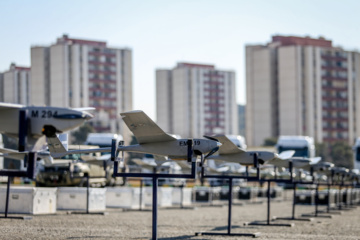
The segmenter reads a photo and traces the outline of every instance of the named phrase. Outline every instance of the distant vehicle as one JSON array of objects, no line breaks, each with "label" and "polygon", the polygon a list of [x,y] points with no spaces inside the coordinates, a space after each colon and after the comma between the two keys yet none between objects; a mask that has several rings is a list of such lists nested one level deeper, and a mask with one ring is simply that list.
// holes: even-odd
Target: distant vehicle
[{"label": "distant vehicle", "polygon": [[[110,176],[113,171],[113,165],[109,165],[105,167],[104,163],[110,163],[110,154],[101,156],[100,152],[95,153],[77,154],[72,154],[64,156],[60,159],[55,159],[52,165],[42,165],[38,171],[36,179],[37,186],[46,187],[71,186],[86,186],[86,176],[93,177],[100,177],[98,178],[89,178],[90,185],[94,187],[103,187],[109,185],[122,184],[121,178],[114,179]],[[97,148],[97,146],[73,145],[75,146],[69,146],[69,150],[74,149],[78,150]],[[73,171],[73,176],[69,173]]]},{"label": "distant vehicle", "polygon": [[57,136],[47,137],[48,147],[50,154],[54,160],[52,164],[45,164],[38,170],[37,179],[37,186],[84,186],[86,183],[86,177],[89,177],[90,186],[101,187],[108,185],[121,185],[125,183],[125,178],[112,178],[113,168],[113,163],[111,160],[110,147],[106,147],[109,145],[108,141],[110,141],[114,138],[121,139],[118,135],[110,134],[94,134],[95,138],[90,136],[90,139],[101,144],[105,147],[99,148],[99,146],[85,145],[67,145],[66,137],[61,135]]},{"label": "distant vehicle", "polygon": [[360,138],[359,136],[356,140],[354,147],[353,145],[354,157],[354,169],[360,169]]},{"label": "distant vehicle", "polygon": [[117,146],[119,142],[120,141],[124,140],[122,136],[118,134],[108,133],[89,133],[85,143],[85,145],[94,145],[101,147],[111,147],[112,138],[117,140]]},{"label": "distant vehicle", "polygon": [[295,152],[293,156],[296,157],[314,158],[315,156],[315,147],[314,140],[312,137],[306,136],[280,136],[276,145],[276,147],[279,153],[290,150],[294,150]]}]

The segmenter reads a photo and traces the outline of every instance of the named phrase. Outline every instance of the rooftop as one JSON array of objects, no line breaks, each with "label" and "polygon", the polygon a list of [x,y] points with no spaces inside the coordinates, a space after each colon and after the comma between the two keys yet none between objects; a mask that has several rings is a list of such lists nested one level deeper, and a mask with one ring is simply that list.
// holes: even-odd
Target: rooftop
[{"label": "rooftop", "polygon": [[325,38],[321,37],[317,38],[319,39],[307,37],[287,36],[283,36],[277,35],[272,37],[272,43],[277,42],[279,42],[281,46],[299,45],[302,46],[311,46],[328,47],[332,47],[332,41],[330,40],[326,40]]}]

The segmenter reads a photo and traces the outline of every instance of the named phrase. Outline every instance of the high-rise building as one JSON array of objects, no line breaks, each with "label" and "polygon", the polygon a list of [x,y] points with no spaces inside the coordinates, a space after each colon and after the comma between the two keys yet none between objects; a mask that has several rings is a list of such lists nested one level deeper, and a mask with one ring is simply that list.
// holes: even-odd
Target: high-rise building
[{"label": "high-rise building", "polygon": [[107,46],[106,42],[71,38],[65,35],[57,39],[56,43],[49,46],[33,46],[31,49],[31,74],[33,80],[31,86],[31,103],[35,105],[46,105],[66,107],[96,107],[95,118],[91,121],[96,130],[100,132],[107,132],[118,133],[122,132],[122,126],[119,113],[125,111],[132,110],[132,53],[131,49],[125,48],[111,48]]},{"label": "high-rise building", "polygon": [[280,135],[305,135],[314,137],[315,141],[329,143],[340,140],[347,141],[352,144],[356,136],[360,136],[360,97],[357,93],[360,89],[360,53],[346,50],[332,45],[332,41],[321,38],[317,39],[306,37],[282,36],[273,36],[271,42],[266,45],[246,45],[246,91],[247,95],[246,118],[246,136],[248,144],[257,146],[263,144],[264,139],[270,137],[276,137]]},{"label": "high-rise building", "polygon": [[9,70],[2,73],[0,77],[0,101],[3,102],[20,104],[27,105],[29,104],[30,95],[30,91],[29,91],[31,79],[30,74],[30,67],[22,67],[18,66],[14,63],[12,63]]},{"label": "high-rise building", "polygon": [[167,132],[180,135],[184,138],[193,137],[202,137],[203,135],[220,134],[238,134],[237,110],[235,84],[235,73],[231,71],[216,70],[214,65],[210,65],[187,63],[182,62],[172,69],[158,69],[156,72],[156,97],[157,123]]}]

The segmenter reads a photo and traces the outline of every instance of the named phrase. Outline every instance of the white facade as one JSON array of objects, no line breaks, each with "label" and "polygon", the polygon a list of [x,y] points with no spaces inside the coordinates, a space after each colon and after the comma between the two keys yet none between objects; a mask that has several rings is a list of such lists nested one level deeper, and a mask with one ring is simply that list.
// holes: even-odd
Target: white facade
[{"label": "white facade", "polygon": [[246,120],[246,139],[250,146],[254,143],[262,143],[263,139],[274,135],[276,130],[274,118],[276,109],[275,106],[276,87],[273,71],[272,61],[274,53],[271,49],[267,49],[260,46],[246,47],[246,79],[252,79],[252,81],[247,81],[246,86],[247,89],[246,94],[247,99],[245,116]]},{"label": "white facade", "polygon": [[217,70],[211,65],[207,65],[187,63],[179,63],[173,70],[156,70],[156,91],[157,123],[167,132],[177,134],[184,138],[193,137],[200,137],[219,133],[228,134],[237,134],[237,111],[235,87],[235,73],[231,71],[225,71]]},{"label": "white facade", "polygon": [[31,54],[32,76],[36,79],[31,86],[32,92],[36,93],[31,97],[31,103],[37,105],[46,105],[66,107],[95,107],[96,109],[92,123],[96,130],[100,132],[104,132],[119,133],[126,136],[128,132],[124,133],[119,113],[122,112],[132,110],[132,51],[129,49],[108,48],[105,42],[94,41],[69,38],[66,34],[60,38],[58,38],[56,43],[50,46],[40,47],[36,46],[31,48]]},{"label": "white facade", "polygon": [[1,80],[1,88],[0,97],[1,101],[9,103],[15,103],[19,104],[28,105],[30,96],[30,92],[29,89],[31,81],[30,72],[30,68],[26,67],[21,67],[17,66],[13,63],[12,63],[9,70],[1,74],[2,75]]},{"label": "white facade", "polygon": [[265,138],[276,137],[283,135],[306,135],[314,138],[316,142],[332,142],[340,140],[346,140],[352,145],[355,137],[360,135],[360,115],[359,110],[360,98],[357,93],[360,85],[360,53],[346,51],[340,48],[333,47],[331,41],[322,38],[317,39],[281,36],[274,36],[272,42],[266,45],[250,45],[246,47],[246,83],[247,87],[246,130],[246,138],[250,146],[258,146],[263,144]]},{"label": "white facade", "polygon": [[44,81],[50,78],[49,74],[50,70],[49,63],[50,65],[49,54],[49,48],[45,47],[32,47],[31,50],[31,64],[32,62],[31,76],[33,80],[30,87],[31,97],[30,101],[32,105],[38,106],[46,104],[50,105],[50,97],[49,99],[50,91],[50,81]]}]

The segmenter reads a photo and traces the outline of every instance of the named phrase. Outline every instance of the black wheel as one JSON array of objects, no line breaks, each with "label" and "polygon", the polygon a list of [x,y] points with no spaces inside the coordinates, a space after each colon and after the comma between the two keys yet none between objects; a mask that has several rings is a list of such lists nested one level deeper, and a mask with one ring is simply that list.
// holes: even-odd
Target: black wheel
[{"label": "black wheel", "polygon": [[41,183],[37,182],[36,181],[36,185],[35,183],[36,187],[44,187],[45,185]]},{"label": "black wheel", "polygon": [[44,125],[42,131],[43,134],[47,137],[54,137],[56,136],[56,132],[57,132],[55,127],[51,125]]}]

